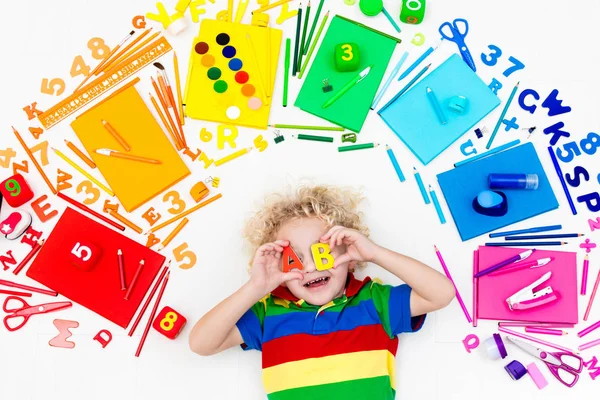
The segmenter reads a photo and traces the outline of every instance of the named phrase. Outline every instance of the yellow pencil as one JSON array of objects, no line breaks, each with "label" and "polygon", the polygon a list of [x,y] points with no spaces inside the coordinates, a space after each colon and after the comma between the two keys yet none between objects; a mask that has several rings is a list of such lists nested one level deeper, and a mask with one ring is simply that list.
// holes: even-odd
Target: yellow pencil
[{"label": "yellow pencil", "polygon": [[147,233],[154,233],[159,230],[171,224],[176,221],[185,217],[195,211],[209,204],[222,197],[222,193],[220,193],[208,199],[185,211],[165,222],[151,228]]},{"label": "yellow pencil", "polygon": [[227,20],[228,22],[232,22],[234,21],[233,14],[233,0],[228,0],[228,5]]},{"label": "yellow pencil", "polygon": [[254,48],[252,40],[249,34],[246,34],[247,43],[250,50],[252,60],[253,60],[254,65],[259,77],[260,87],[260,89],[266,104],[269,104],[265,90],[265,86],[264,81],[261,70],[260,70],[257,57]]},{"label": "yellow pencil", "polygon": [[215,166],[219,166],[224,164],[230,161],[248,153],[248,152],[252,150],[251,146],[250,148],[245,148],[238,151],[234,153],[220,159],[214,162]]},{"label": "yellow pencil", "polygon": [[160,251],[166,247],[174,238],[185,226],[189,221],[187,218],[183,218],[181,221],[175,228],[163,241],[159,246],[156,251]]},{"label": "yellow pencil", "polygon": [[292,0],[281,0],[276,2],[275,2],[264,7],[258,9],[252,12],[263,12],[274,8],[289,2]]},{"label": "yellow pencil", "polygon": [[71,160],[68,157],[58,150],[54,148],[52,149],[57,155],[74,168],[87,178],[94,183],[108,194],[114,197],[114,192],[109,188],[100,182],[95,178],[84,170]]},{"label": "yellow pencil", "polygon": [[240,23],[243,18],[249,2],[249,0],[240,0],[236,14],[234,22],[236,23]]},{"label": "yellow pencil", "polygon": [[124,153],[110,149],[95,149],[95,153],[103,156],[119,158],[134,161],[152,164],[162,164],[162,161],[134,155],[128,153]]},{"label": "yellow pencil", "polygon": [[183,111],[182,93],[181,90],[180,76],[178,64],[178,59],[175,51],[174,50],[173,59],[176,85],[178,105],[179,111],[180,122],[182,126],[185,125],[185,121]]}]

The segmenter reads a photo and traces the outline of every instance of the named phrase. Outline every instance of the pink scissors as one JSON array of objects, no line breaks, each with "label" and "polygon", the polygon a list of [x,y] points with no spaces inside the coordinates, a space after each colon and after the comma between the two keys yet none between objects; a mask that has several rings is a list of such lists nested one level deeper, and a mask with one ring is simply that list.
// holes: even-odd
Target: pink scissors
[{"label": "pink scissors", "polygon": [[[3,305],[3,310],[10,314],[4,317],[3,322],[8,331],[15,331],[23,327],[32,315],[41,314],[64,309],[71,307],[72,303],[68,301],[66,302],[58,302],[42,304],[31,306],[21,298],[16,296],[7,296]],[[8,308],[8,303],[12,300],[20,303],[21,306]],[[10,326],[9,321],[16,318],[22,319],[21,322],[16,325]]]}]

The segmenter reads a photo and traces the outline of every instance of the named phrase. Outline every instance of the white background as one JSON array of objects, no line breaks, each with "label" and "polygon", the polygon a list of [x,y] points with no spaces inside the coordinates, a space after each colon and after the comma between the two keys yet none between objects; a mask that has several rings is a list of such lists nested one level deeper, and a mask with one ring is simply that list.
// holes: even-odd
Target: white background
[{"label": "white background", "polygon": [[[442,205],[449,222],[441,226],[432,206],[424,205],[410,170],[417,165],[426,183],[435,183],[435,175],[450,168],[454,162],[463,159],[458,146],[471,137],[480,153],[487,142],[470,132],[429,165],[422,167],[374,113],[370,113],[358,141],[382,143],[378,149],[339,154],[332,144],[294,141],[287,130],[285,142],[274,145],[272,131],[239,130],[238,148],[251,146],[258,133],[270,139],[267,151],[256,151],[221,167],[204,170],[200,163],[189,164],[194,174],[176,187],[189,206],[194,204],[188,193],[193,184],[209,175],[221,177],[222,199],[193,215],[183,233],[163,252],[172,258],[172,249],[185,241],[199,258],[196,266],[186,271],[175,266],[162,303],[173,307],[190,320],[180,338],[172,342],[152,330],[140,358],[133,357],[145,319],[132,339],[112,323],[77,305],[64,312],[33,317],[24,328],[12,334],[0,328],[0,399],[263,399],[260,353],[232,349],[209,359],[194,355],[188,350],[187,337],[194,322],[248,279],[246,271],[249,256],[240,234],[245,220],[268,192],[287,190],[303,181],[361,187],[366,197],[363,210],[374,241],[440,269],[432,247],[434,243],[440,248],[469,309],[471,305],[472,250],[486,240],[482,237],[462,243],[443,200]],[[437,28],[441,23],[461,16],[471,23],[467,41],[478,67],[478,72],[486,83],[496,76],[506,87],[498,93],[504,101],[518,79],[522,88],[533,87],[544,97],[556,87],[572,113],[551,119],[541,108],[532,116],[519,108],[515,99],[507,117],[517,116],[519,125],[545,127],[562,120],[574,137],[581,138],[597,128],[599,107],[596,40],[599,5],[594,0],[571,2],[550,0],[502,1],[449,0],[429,2],[425,23],[418,26],[401,25],[403,43],[395,50],[392,65],[406,49],[410,52],[406,67],[438,39]],[[131,28],[131,17],[152,10],[153,1],[53,1],[6,2],[0,27],[3,54],[0,73],[3,78],[0,119],[2,130],[0,148],[13,147],[18,153],[17,161],[27,158],[11,132],[10,125],[17,127],[32,147],[35,143],[26,128],[39,125],[28,121],[21,108],[35,100],[41,109],[51,107],[59,98],[39,93],[42,78],[62,77],[67,83],[66,95],[78,85],[82,77],[70,78],[69,72],[73,58],[80,53],[89,65],[95,65],[85,44],[96,35],[114,46]],[[398,399],[563,399],[592,394],[596,384],[585,371],[575,389],[565,389],[538,363],[551,386],[540,392],[528,377],[513,383],[502,367],[513,358],[526,364],[534,360],[511,346],[506,361],[488,361],[479,350],[468,355],[460,341],[469,333],[476,333],[483,341],[495,331],[495,322],[483,321],[477,329],[468,326],[457,302],[430,316],[419,334],[401,336],[397,359]],[[566,231],[583,232],[594,241],[600,234],[591,233],[586,221],[594,215],[579,204],[580,215],[572,216],[546,151],[548,140],[539,130],[532,136],[560,204],[560,209],[510,227],[515,228],[562,223]],[[291,106],[281,107],[283,60],[281,56],[270,122],[321,123]],[[368,19],[359,12],[358,5],[348,6],[341,0],[327,0],[324,9],[365,22],[389,33],[395,33],[383,15]],[[56,333],[52,319],[56,318],[80,321],[72,338],[77,346],[72,350],[49,347],[48,342]],[[204,149],[213,159],[226,155],[232,150],[217,151],[215,141],[204,145],[197,136],[202,126],[216,134],[216,125],[188,119],[184,128],[191,147]],[[180,37],[168,37],[178,54],[184,80],[189,48],[198,28],[186,14],[189,27]],[[593,178],[574,192],[576,196],[597,190],[595,157],[583,155],[563,169],[569,173],[574,165],[586,165]],[[63,149],[63,137],[78,142],[67,120],[41,135],[53,145]],[[495,68],[482,65],[480,55],[491,43],[502,48],[504,55]],[[145,229],[149,226],[140,216],[151,205],[167,219],[167,207],[159,197],[128,216]],[[400,184],[385,153],[384,144],[391,144],[408,179]],[[54,181],[57,167],[72,173],[76,184],[83,178],[51,153],[50,164],[44,168]],[[32,165],[26,177],[38,196],[49,191]],[[1,240],[0,255],[10,249],[21,260],[29,248],[21,243]],[[501,72],[509,66],[508,55],[523,61],[527,68],[505,79]],[[397,284],[401,281],[374,265],[359,273],[383,278],[384,282]],[[458,48],[446,42],[429,59],[436,66]],[[101,329],[109,329],[115,338],[104,350],[91,338]],[[496,145],[518,138],[527,139],[525,131],[501,130],[496,140]],[[146,100],[152,66],[141,72],[142,82],[136,86]],[[226,0],[217,0],[216,4],[207,3],[207,17],[226,8]],[[559,342],[572,348],[580,344],[575,334],[580,326]],[[424,33],[428,41],[420,48],[409,43],[416,31]],[[594,279],[599,267],[596,250],[591,253],[590,281]],[[57,218],[43,224],[36,220],[33,225],[48,235]],[[282,24],[286,37],[294,37],[295,18]],[[492,130],[502,106],[481,123]],[[302,84],[296,79],[290,81],[290,105]],[[399,1],[384,1],[391,15],[398,15]],[[581,265],[580,240],[574,240],[562,250],[578,251]],[[598,347],[582,353],[586,360],[600,354]],[[596,305],[589,322],[600,319],[600,305]],[[47,296],[33,295],[32,304],[49,301]],[[51,196],[52,207],[62,210],[65,204]],[[384,101],[406,81],[392,85]],[[22,273],[17,279],[23,283],[35,284]],[[160,60],[170,69],[172,54]],[[581,317],[587,303],[587,297],[580,299]],[[142,242],[144,238],[128,230],[129,236]],[[8,168],[0,171],[2,180],[11,174]],[[66,193],[82,200],[72,187]],[[93,207],[99,211],[106,194]],[[164,1],[172,13],[174,0]],[[5,205],[1,216],[5,217],[11,208]],[[280,11],[270,11],[273,22]],[[319,1],[313,0],[313,16]],[[10,271],[0,276],[14,278]],[[257,6],[252,0],[248,12]]]}]

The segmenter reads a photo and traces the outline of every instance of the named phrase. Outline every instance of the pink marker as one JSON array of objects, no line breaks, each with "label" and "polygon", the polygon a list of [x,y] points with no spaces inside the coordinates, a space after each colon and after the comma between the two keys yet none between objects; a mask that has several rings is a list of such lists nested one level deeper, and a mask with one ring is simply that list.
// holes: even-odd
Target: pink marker
[{"label": "pink marker", "polygon": [[472,320],[459,292],[451,276],[443,258],[441,254],[435,245],[434,246],[435,250],[438,258],[447,277],[452,283],[455,289],[457,299],[468,321],[468,323],[472,323]]},{"label": "pink marker", "polygon": [[568,333],[561,330],[544,328],[537,327],[533,327],[527,326],[529,327],[525,327],[525,332],[531,333],[544,334],[558,336],[563,336],[568,334]]},{"label": "pink marker", "polygon": [[581,286],[581,290],[580,294],[585,296],[586,292],[587,283],[589,264],[589,258],[587,254],[586,254],[583,265],[582,281]]},{"label": "pink marker", "polygon": [[599,321],[577,333],[578,337],[581,338],[599,328],[600,328],[600,321]]},{"label": "pink marker", "polygon": [[577,352],[562,346],[549,342],[527,335],[523,334],[507,329],[503,327],[499,327],[498,330],[501,332],[521,338],[559,350],[561,350],[573,354],[577,354]]},{"label": "pink marker", "polygon": [[489,274],[491,276],[496,276],[514,272],[520,270],[528,268],[528,269],[532,269],[542,267],[546,265],[555,259],[554,257],[547,257],[549,258],[544,258],[527,262],[523,262],[515,263],[515,265],[511,267],[506,267],[498,270]]}]

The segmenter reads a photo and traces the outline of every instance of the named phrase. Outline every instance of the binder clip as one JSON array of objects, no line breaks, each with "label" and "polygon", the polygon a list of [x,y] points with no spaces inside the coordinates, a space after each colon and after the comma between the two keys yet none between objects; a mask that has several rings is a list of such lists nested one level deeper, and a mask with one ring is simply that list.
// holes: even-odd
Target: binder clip
[{"label": "binder clip", "polygon": [[536,126],[532,126],[534,127],[526,128],[522,128],[522,130],[527,130],[529,134],[528,136],[528,140],[530,138],[532,134],[537,128]]},{"label": "binder clip", "polygon": [[344,133],[346,134],[342,134],[342,141],[343,143],[348,142],[355,143],[356,141],[356,137],[357,137],[356,133]]},{"label": "binder clip", "polygon": [[216,177],[209,176],[205,181],[205,183],[212,183],[212,186],[217,189],[220,183],[220,178]]},{"label": "binder clip", "polygon": [[534,289],[551,278],[552,272],[550,271],[546,273],[539,279],[530,285],[520,290],[508,298],[506,300],[511,311],[522,311],[548,304],[557,300],[558,298],[550,285],[534,292]]},{"label": "binder clip", "polygon": [[274,140],[276,144],[280,143],[285,140],[284,136],[280,134],[280,132],[279,130],[275,130],[274,132],[275,138]]},{"label": "binder clip", "polygon": [[323,85],[322,89],[324,93],[330,92],[334,89],[333,88],[329,83],[329,80],[327,79],[325,79],[322,81]]},{"label": "binder clip", "polygon": [[478,138],[482,138],[484,133],[487,133],[488,131],[489,130],[485,127],[481,128],[477,128],[475,129],[475,133],[477,137]]}]

